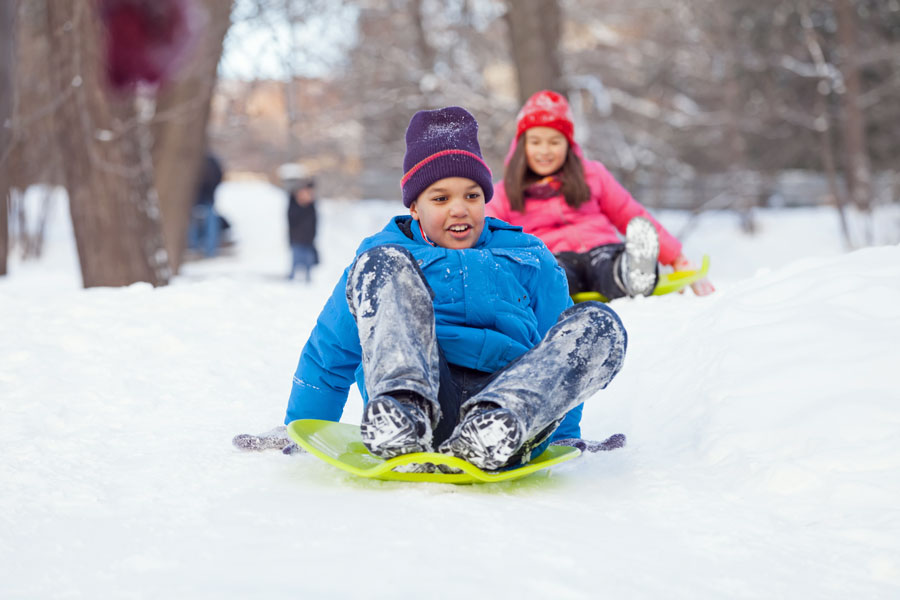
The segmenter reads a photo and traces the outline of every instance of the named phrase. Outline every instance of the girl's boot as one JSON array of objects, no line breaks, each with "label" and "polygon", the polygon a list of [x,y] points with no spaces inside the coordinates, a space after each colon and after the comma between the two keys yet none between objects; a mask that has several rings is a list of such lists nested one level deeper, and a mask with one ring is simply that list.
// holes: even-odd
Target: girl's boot
[{"label": "girl's boot", "polygon": [[641,295],[648,296],[654,291],[658,278],[658,258],[660,248],[658,234],[652,222],[644,217],[635,217],[628,223],[625,239],[625,251],[620,255],[618,268],[615,272],[619,278],[617,282],[626,294],[632,297]]}]

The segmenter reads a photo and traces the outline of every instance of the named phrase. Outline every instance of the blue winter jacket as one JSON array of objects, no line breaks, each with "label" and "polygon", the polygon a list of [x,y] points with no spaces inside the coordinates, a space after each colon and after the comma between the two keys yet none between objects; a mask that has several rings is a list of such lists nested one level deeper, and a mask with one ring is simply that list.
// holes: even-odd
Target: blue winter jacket
[{"label": "blue winter jacket", "polygon": [[[487,216],[483,232],[474,247],[467,249],[449,249],[433,246],[424,241],[418,222],[407,215],[393,218],[381,232],[364,240],[355,255],[379,245],[392,244],[406,247],[417,261],[434,293],[434,310],[438,342],[449,363],[487,372],[499,370],[537,344],[556,322],[560,313],[572,305],[564,272],[542,241],[503,221]],[[285,419],[286,424],[296,419],[312,418],[336,421],[340,420],[351,384],[355,381],[364,400],[368,400],[361,363],[361,351],[356,323],[349,310],[346,297],[347,267],[322,311],[301,355],[294,377]],[[583,404],[570,411],[552,439],[580,437],[580,423]],[[401,228],[412,234],[412,240]]]}]

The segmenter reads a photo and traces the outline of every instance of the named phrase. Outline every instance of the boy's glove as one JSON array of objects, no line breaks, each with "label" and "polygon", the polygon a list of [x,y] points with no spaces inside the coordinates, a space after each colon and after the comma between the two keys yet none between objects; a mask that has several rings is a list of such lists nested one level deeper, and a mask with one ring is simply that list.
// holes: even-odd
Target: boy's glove
[{"label": "boy's glove", "polygon": [[609,451],[626,446],[626,436],[621,433],[617,433],[602,441],[598,441],[586,440],[578,438],[569,438],[555,441],[550,445],[563,446],[568,446],[577,448],[584,453],[588,452],[593,453],[604,451]]},{"label": "boy's glove", "polygon": [[299,447],[296,443],[291,442],[290,444],[286,446],[281,449],[282,453],[286,455],[290,455],[302,453],[307,452],[303,448]]},{"label": "boy's glove", "polygon": [[[705,277],[689,285],[696,296],[701,296],[709,295],[714,292],[715,288],[708,278]],[[682,254],[678,255],[672,264],[674,271],[696,270],[696,266]]]},{"label": "boy's glove", "polygon": [[232,443],[237,449],[248,451],[261,451],[273,449],[281,450],[285,454],[294,454],[304,451],[290,439],[286,432],[286,426],[280,425],[268,431],[256,435],[248,434],[239,434],[233,438]]}]

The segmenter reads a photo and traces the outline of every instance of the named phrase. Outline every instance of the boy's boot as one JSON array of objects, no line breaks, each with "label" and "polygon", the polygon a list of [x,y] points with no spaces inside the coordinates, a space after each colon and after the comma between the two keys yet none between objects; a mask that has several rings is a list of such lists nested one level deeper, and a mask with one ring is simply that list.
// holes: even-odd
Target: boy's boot
[{"label": "boy's boot", "polygon": [[416,394],[405,392],[396,392],[379,396],[369,401],[364,410],[361,426],[361,436],[364,444],[371,453],[384,458],[388,458],[411,453],[432,451],[433,424],[432,405]]},{"label": "boy's boot", "polygon": [[625,251],[620,255],[618,269],[614,270],[618,278],[617,282],[625,293],[632,297],[641,295],[648,296],[654,291],[658,278],[659,237],[655,227],[649,219],[642,217],[634,217],[629,223],[626,230],[625,243]]},{"label": "boy's boot", "polygon": [[520,421],[511,410],[492,404],[484,403],[473,406],[451,435],[440,447],[440,452],[461,458],[484,470],[495,470],[507,465],[524,443],[524,429]]}]

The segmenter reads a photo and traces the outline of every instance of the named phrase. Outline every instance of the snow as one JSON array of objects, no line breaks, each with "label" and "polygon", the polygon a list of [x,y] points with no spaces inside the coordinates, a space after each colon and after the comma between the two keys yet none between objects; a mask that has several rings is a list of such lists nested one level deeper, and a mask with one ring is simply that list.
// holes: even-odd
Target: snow
[{"label": "snow", "polygon": [[[830,209],[762,212],[756,238],[739,233],[735,216],[708,214],[684,241],[691,258],[710,253],[717,293],[702,299],[689,294],[613,302],[630,333],[626,366],[610,386],[587,402],[583,433],[594,440],[623,431],[630,441],[623,450],[586,456],[523,481],[484,485],[411,484],[355,479],[308,455],[239,452],[230,445],[234,434],[266,431],[281,421],[299,351],[357,242],[403,210],[400,202],[320,202],[321,264],[310,286],[283,281],[289,260],[282,194],[265,184],[226,183],[217,202],[240,239],[232,255],[186,265],[172,286],[82,290],[64,200],[55,203],[44,257],[36,263],[13,259],[0,285],[0,598],[236,598],[273,596],[323,598],[786,598],[900,598],[900,390],[896,382],[900,328],[900,245],[842,251],[836,214]],[[677,234],[687,221],[685,214],[661,213],[661,220]],[[358,423],[360,400],[354,388],[343,420]]]}]

